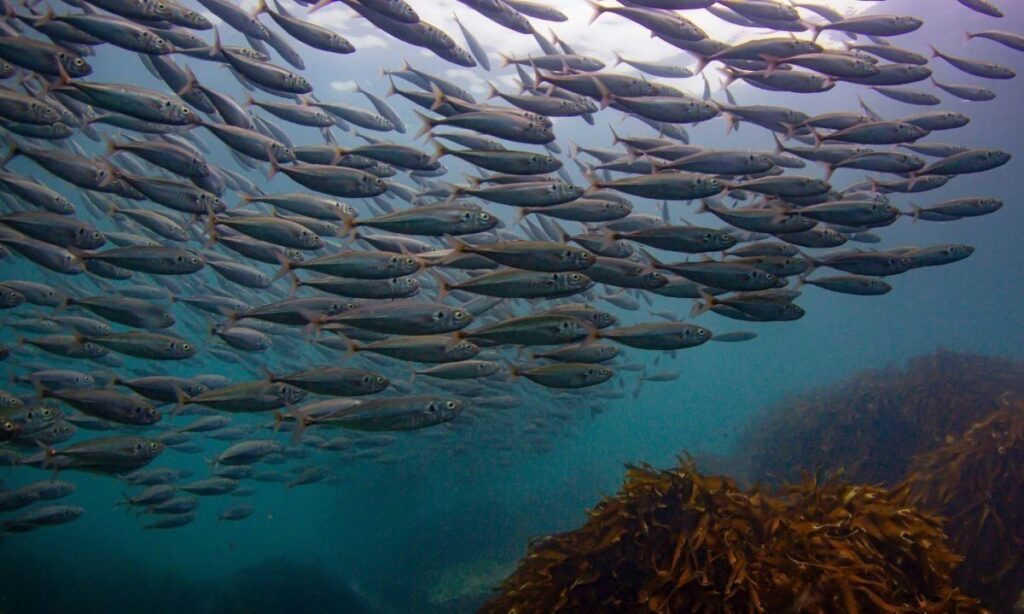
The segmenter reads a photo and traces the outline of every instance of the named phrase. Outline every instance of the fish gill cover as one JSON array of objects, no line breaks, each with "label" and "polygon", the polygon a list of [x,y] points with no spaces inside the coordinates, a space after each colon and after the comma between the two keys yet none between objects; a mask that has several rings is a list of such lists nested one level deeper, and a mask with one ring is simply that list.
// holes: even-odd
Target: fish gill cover
[{"label": "fish gill cover", "polygon": [[[177,546],[150,533],[205,537],[185,541],[198,549],[257,528],[269,562],[282,515],[300,530],[331,505],[383,524],[415,508],[397,496],[383,513],[330,495],[382,496],[383,483],[410,497],[439,476],[466,475],[474,451],[512,465],[521,453],[552,452],[584,417],[627,406],[658,381],[685,396],[689,379],[713,381],[729,374],[696,365],[744,365],[773,380],[791,346],[811,350],[810,325],[854,330],[859,301],[892,306],[902,285],[926,301],[920,280],[931,279],[943,300],[971,281],[988,280],[990,292],[969,305],[980,315],[1014,315],[1021,301],[995,301],[1020,275],[1019,263],[971,268],[976,243],[1014,233],[1009,149],[1017,128],[972,103],[1008,96],[1021,35],[987,28],[1002,13],[986,0],[937,1],[926,15],[912,2],[789,4],[767,0],[668,0],[544,3],[521,0],[277,2],[101,0],[46,8],[4,2],[0,30],[0,135],[6,148],[0,172],[0,352],[7,390],[0,391],[0,455],[11,470],[0,496],[3,551],[73,536],[78,545],[116,538],[127,554]],[[886,313],[858,333],[886,344],[881,326],[927,319]],[[952,428],[923,429],[922,442],[966,429],[967,415]],[[967,43],[950,43],[949,23],[971,24]],[[952,337],[974,329],[966,318],[941,329]],[[302,498],[312,484],[337,488],[322,499]],[[743,363],[744,348],[768,354],[763,364]],[[1013,339],[993,325],[986,339]],[[123,540],[125,527],[148,533]],[[338,522],[322,519],[337,539]],[[779,391],[761,384],[758,397]]]}]

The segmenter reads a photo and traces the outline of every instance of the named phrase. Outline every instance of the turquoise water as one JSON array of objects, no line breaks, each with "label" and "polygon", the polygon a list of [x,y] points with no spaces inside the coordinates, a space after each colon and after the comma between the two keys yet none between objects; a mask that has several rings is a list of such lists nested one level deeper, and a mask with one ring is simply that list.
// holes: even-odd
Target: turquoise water
[{"label": "turquoise water", "polygon": [[[649,372],[675,370],[680,378],[671,382],[645,382],[634,399],[636,373],[626,373],[623,399],[601,399],[593,387],[568,403],[543,388],[520,381],[515,388],[525,401],[523,407],[467,416],[428,430],[398,434],[381,463],[302,448],[309,457],[288,463],[328,467],[332,482],[291,488],[255,482],[251,498],[204,497],[194,523],[168,531],[141,531],[143,519],[115,504],[129,488],[116,478],[65,470],[59,477],[78,486],[67,502],[85,508],[85,515],[73,523],[5,537],[0,543],[0,612],[207,612],[469,612],[523,553],[529,538],[574,527],[584,519],[583,510],[617,488],[627,461],[667,466],[684,450],[697,455],[728,456],[752,413],[787,394],[829,384],[867,367],[893,365],[939,347],[1019,358],[1024,334],[1020,157],[1024,98],[1016,80],[983,82],[998,94],[995,101],[969,104],[940,93],[942,108],[968,113],[971,124],[931,139],[1006,150],[1015,156],[1007,166],[957,178],[936,192],[892,197],[900,209],[955,197],[992,196],[1006,203],[996,214],[946,223],[899,221],[879,231],[884,247],[964,242],[977,250],[964,262],[916,270],[890,279],[895,289],[883,297],[856,297],[807,288],[799,301],[808,314],[797,322],[746,324],[708,313],[698,321],[716,332],[756,329],[759,338],[743,344],[709,344],[670,356],[631,350],[619,362],[645,363]],[[381,68],[398,69],[404,56],[420,69],[441,74],[456,68],[385,36],[361,49],[360,36],[378,36],[370,25],[342,6],[323,9],[344,17],[358,52],[334,57],[301,47],[318,98],[371,107],[345,84],[352,81],[381,96],[388,89]],[[926,20],[923,29],[894,39],[903,47],[925,53],[927,45],[1021,69],[1021,53],[984,41],[964,42],[963,29],[1024,29],[1024,5],[1003,1],[1006,17],[998,21],[972,13],[952,0],[930,3],[890,0],[873,11],[915,14]],[[299,334],[274,341],[293,350],[288,357],[272,351],[230,365],[206,353],[193,360],[154,368],[130,358],[123,369],[184,375],[218,372],[237,382],[260,377],[259,365],[280,371],[342,358],[343,353],[312,354]],[[897,117],[921,110],[844,83],[823,94],[770,93],[737,84],[729,88],[739,103],[790,106],[809,114],[857,109],[857,93],[883,117]],[[648,127],[606,109],[592,128],[577,118],[555,120],[555,131],[574,180],[586,184],[568,158],[569,143],[610,148],[609,124],[621,134],[654,136]],[[160,86],[131,53],[106,46],[89,59],[95,81]],[[688,129],[692,143],[713,147],[769,149],[770,133],[747,123],[728,136],[721,118]],[[622,36],[610,46],[575,23],[554,28],[574,34],[570,42],[609,61],[613,50],[629,51],[629,37],[645,37],[642,31],[610,15],[604,17]],[[97,291],[91,281],[69,280],[13,255],[0,261],[0,278],[42,281],[83,294]],[[199,436],[200,453],[165,452],[152,466],[187,468],[204,477],[209,459],[231,444]],[[199,82],[243,100],[244,92],[228,71],[214,63],[190,61]],[[34,363],[54,364],[50,356],[18,348],[0,367],[6,389],[31,397],[32,389],[5,383]],[[204,348],[203,319],[179,304],[173,307],[183,335]],[[77,202],[76,188],[54,180],[33,163],[17,158],[6,169],[44,179]],[[383,136],[431,150],[411,138],[419,126],[408,101],[390,98],[410,128],[408,134]],[[1,474],[8,489],[47,477],[47,472],[22,466]],[[218,522],[216,511],[241,502],[256,506],[256,514],[242,522]],[[718,227],[719,221],[674,201],[671,218]],[[204,132],[212,163],[240,170],[223,147]],[[942,62],[930,63],[941,81],[981,83]],[[245,176],[268,190],[294,189],[293,183],[251,171]],[[631,313],[597,302],[627,323],[653,320],[646,309]],[[295,144],[322,142],[315,129],[286,128]],[[689,313],[690,301],[655,298],[653,308]],[[446,157],[450,181],[458,183],[471,167]],[[408,379],[409,366],[394,361],[384,368],[393,380]],[[839,171],[833,181],[841,187],[860,179],[856,171]],[[461,4],[445,2],[470,24],[480,17]],[[637,212],[657,213],[658,202],[634,198]],[[475,79],[457,71],[452,76],[480,88],[483,71],[474,68]],[[698,96],[703,85],[694,77],[675,84]],[[238,416],[235,423],[270,424],[268,416]],[[244,45],[244,38],[222,24],[224,41]],[[103,145],[76,136],[75,141],[97,156]],[[14,347],[17,332],[5,325],[0,340]],[[191,416],[167,417],[160,427],[185,425]],[[483,40],[495,65],[501,41]],[[343,146],[361,143],[350,134],[334,131]],[[487,205],[511,224],[511,207]],[[196,279],[216,290],[213,274],[204,270]],[[573,408],[565,420],[549,417],[566,406]],[[460,39],[451,20],[436,24]],[[89,371],[100,367],[81,362],[71,368]],[[681,52],[664,61],[690,63]],[[285,443],[289,436],[260,431]],[[109,219],[95,223],[113,231]],[[512,75],[509,67],[492,74]]]}]

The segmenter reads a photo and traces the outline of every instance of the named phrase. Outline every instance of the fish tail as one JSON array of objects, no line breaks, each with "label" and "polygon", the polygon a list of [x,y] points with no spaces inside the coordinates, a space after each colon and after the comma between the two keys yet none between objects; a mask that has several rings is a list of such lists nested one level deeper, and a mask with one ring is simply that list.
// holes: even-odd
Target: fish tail
[{"label": "fish tail", "polygon": [[448,294],[453,288],[451,281],[444,277],[440,272],[435,269],[431,269],[430,272],[438,281],[438,293],[436,299],[436,303],[443,303]]},{"label": "fish tail", "polygon": [[437,124],[438,121],[424,114],[417,110],[412,111],[419,117],[423,124],[421,128],[414,136],[414,140],[417,140],[430,132]]},{"label": "fish tail", "polygon": [[724,76],[724,80],[722,83],[722,89],[727,91],[730,85],[741,76],[740,72],[730,67],[726,66],[719,69],[719,72]]},{"label": "fish tail", "polygon": [[618,51],[614,51],[613,54],[616,60],[612,67],[617,66],[618,66],[624,62],[624,60],[622,56]]},{"label": "fish tail", "polygon": [[433,97],[433,102],[430,108],[431,111],[435,111],[448,102],[448,97],[442,89],[435,83],[431,81],[431,93]]},{"label": "fish tail", "polygon": [[339,334],[339,336],[346,345],[346,351],[340,362],[343,362],[347,360],[363,349],[363,348],[359,346],[357,342],[343,335]]},{"label": "fish tail", "polygon": [[101,158],[105,160],[109,159],[113,155],[119,151],[118,143],[111,137],[107,136],[102,136],[105,148],[103,153],[101,154]]},{"label": "fish tail", "polygon": [[0,162],[0,167],[5,167],[8,162],[23,152],[19,146],[18,142],[13,139],[8,139],[4,138],[5,142],[10,146]]},{"label": "fish tail", "polygon": [[800,23],[808,28],[811,33],[811,42],[816,42],[821,33],[825,28],[826,26],[821,25],[801,20]]},{"label": "fish tail", "polygon": [[787,148],[783,145],[782,141],[778,138],[778,134],[773,131],[771,134],[775,143],[775,150],[774,150],[776,154],[787,152]]},{"label": "fish tail", "polygon": [[[190,68],[186,68],[184,71],[186,75],[186,82],[175,92],[178,96],[182,96],[191,92],[198,86],[198,82],[194,74]],[[192,120],[196,123],[201,121],[197,116]]]},{"label": "fish tail", "polygon": [[603,252],[608,250],[614,242],[620,238],[620,235],[615,231],[603,225],[600,229],[600,234],[602,234],[602,242],[598,251]]},{"label": "fish tail", "polygon": [[903,215],[912,215],[913,218],[912,223],[916,223],[920,218],[923,208],[918,205],[914,203],[910,203],[911,208],[911,212],[902,212]]},{"label": "fish tail", "polygon": [[173,391],[175,394],[175,405],[171,412],[174,417],[180,414],[184,407],[193,402],[193,399],[183,390],[178,385],[173,386]]},{"label": "fish tail", "polygon": [[594,23],[604,12],[608,9],[602,5],[595,0],[587,0],[588,5],[594,10],[588,22],[588,25]]},{"label": "fish tail", "polygon": [[272,179],[281,169],[280,165],[277,161],[269,144],[265,145],[265,151],[267,160],[270,164],[270,169],[268,170],[267,177],[268,181]]},{"label": "fish tail", "polygon": [[581,165],[581,170],[589,185],[586,192],[593,192],[603,187],[600,178],[597,176],[592,168]]},{"label": "fish tail", "polygon": [[293,271],[295,267],[295,262],[287,258],[286,254],[282,251],[274,252],[281,266],[272,278],[272,282],[277,280]]},{"label": "fish tail", "polygon": [[783,61],[778,57],[766,54],[760,54],[760,58],[768,65],[765,71],[765,76],[773,76]]},{"label": "fish tail", "polygon": [[435,148],[435,154],[431,158],[431,163],[437,162],[443,157],[452,153],[452,150],[448,149],[446,146],[432,138],[430,139]]},{"label": "fish tail", "polygon": [[928,44],[931,54],[930,58],[935,58],[940,57],[943,55],[942,54],[934,45],[930,44]]},{"label": "fish tail", "polygon": [[601,109],[607,108],[611,104],[614,102],[614,95],[611,91],[597,76],[591,78],[601,97],[599,104]]},{"label": "fish tail", "polygon": [[489,90],[487,99],[489,100],[494,98],[500,96],[500,92],[496,87],[491,81],[486,81]]},{"label": "fish tail", "polygon": [[515,58],[509,56],[502,52],[498,52],[501,62],[500,68],[504,68],[514,63],[515,62]]},{"label": "fish tail", "polygon": [[692,319],[697,317],[709,311],[714,305],[718,304],[714,297],[702,289],[698,290],[701,298],[696,302],[691,310],[689,317]]},{"label": "fish tail", "polygon": [[357,239],[356,231],[359,224],[359,220],[346,213],[341,213],[341,234],[345,237],[344,241],[345,245],[350,244]]},{"label": "fish tail", "polygon": [[266,0],[258,0],[258,1],[251,15],[253,18],[257,17],[261,14],[270,12],[270,10],[265,1]]}]

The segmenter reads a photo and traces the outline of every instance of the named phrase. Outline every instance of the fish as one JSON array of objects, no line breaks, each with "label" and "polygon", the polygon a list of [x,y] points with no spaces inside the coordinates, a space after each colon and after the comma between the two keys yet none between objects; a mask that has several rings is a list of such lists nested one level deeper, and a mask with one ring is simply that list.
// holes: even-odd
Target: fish
[{"label": "fish", "polygon": [[[268,2],[94,0],[44,12],[11,6],[0,39],[0,141],[0,257],[11,272],[0,283],[4,359],[11,391],[0,391],[0,459],[12,472],[0,509],[15,512],[0,524],[5,535],[75,520],[81,508],[30,505],[80,493],[92,519],[104,512],[99,480],[133,486],[119,505],[152,515],[143,529],[179,529],[184,537],[211,517],[230,522],[255,517],[274,481],[292,503],[295,488],[349,487],[351,476],[428,466],[439,451],[474,472],[478,449],[500,463],[515,462],[512,454],[550,451],[580,420],[649,394],[648,381],[677,393],[690,372],[667,359],[694,348],[690,360],[728,360],[770,322],[792,322],[812,311],[823,323],[845,321],[820,301],[896,293],[906,278],[972,257],[976,246],[953,236],[974,217],[1002,214],[998,173],[1012,172],[1012,152],[970,138],[1000,87],[950,81],[935,65],[983,79],[1013,79],[1011,55],[1024,47],[1018,32],[970,29],[963,58],[936,35],[930,58],[912,43],[937,25],[925,17],[768,0],[588,0],[594,27],[560,5],[523,0],[463,0],[424,19],[404,0]],[[231,495],[260,501],[211,509],[200,498]],[[964,9],[995,17],[1000,12],[986,0],[961,0]],[[68,482],[20,480],[35,469],[62,472]],[[185,453],[209,461],[192,472],[178,467]],[[704,27],[711,16],[730,25],[728,38]],[[992,43],[1006,48],[997,63],[982,58]],[[913,245],[890,247],[892,236],[914,237]],[[584,48],[580,32],[606,38]],[[923,236],[938,229],[946,243],[928,243]],[[779,324],[780,333],[800,335],[799,325]],[[559,24],[559,34],[540,32],[544,21]],[[631,44],[638,34],[659,53]],[[918,222],[961,222],[942,229]]]},{"label": "fish", "polygon": [[464,410],[466,404],[460,400],[428,395],[415,395],[366,401],[347,410],[340,411],[323,418],[311,418],[307,416],[303,418],[304,423],[330,426],[359,431],[395,431],[416,430],[435,426],[452,420]]}]

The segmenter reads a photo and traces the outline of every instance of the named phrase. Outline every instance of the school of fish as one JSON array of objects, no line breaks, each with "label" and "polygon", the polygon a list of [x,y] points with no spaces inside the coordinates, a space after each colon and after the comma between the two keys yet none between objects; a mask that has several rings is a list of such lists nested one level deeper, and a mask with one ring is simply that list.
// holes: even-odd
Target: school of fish
[{"label": "school of fish", "polygon": [[[985,80],[1014,78],[1014,70],[983,59],[989,43],[1024,51],[1024,36],[999,30],[970,32],[964,51],[903,49],[899,37],[923,26],[920,17],[869,12],[847,17],[822,4],[768,0],[630,0],[591,2],[594,20],[627,20],[692,58],[688,66],[617,57],[617,69],[541,33],[543,22],[567,21],[557,4],[525,0],[459,0],[450,32],[425,22],[404,0],[273,0],[246,11],[230,0],[69,0],[47,11],[0,0],[0,123],[4,152],[0,174],[0,296],[4,390],[0,390],[0,465],[38,477],[27,485],[0,490],[0,537],[73,521],[87,511],[71,502],[76,472],[102,473],[131,487],[122,504],[143,514],[142,529],[175,529],[192,523],[205,510],[225,522],[248,519],[258,507],[217,497],[246,497],[274,482],[295,486],[338,481],[332,469],[344,462],[403,462],[437,448],[453,455],[483,445],[499,456],[517,449],[544,450],[582,414],[627,401],[643,382],[675,381],[679,368],[649,374],[640,353],[698,352],[705,342],[750,342],[760,324],[801,319],[800,295],[808,289],[866,296],[890,293],[899,275],[968,258],[974,247],[958,244],[881,247],[883,228],[897,222],[949,222],[997,212],[1003,203],[987,195],[943,200],[945,184],[1007,164],[1009,153],[944,138],[971,121],[966,114],[935,109],[944,100],[991,101]],[[347,103],[302,75],[305,66],[360,52],[351,41],[308,17],[320,10],[341,11],[360,29],[387,36],[396,53],[383,86],[357,85],[362,104]],[[874,92],[925,111],[884,118],[865,105],[813,116],[796,109],[735,101],[736,84],[806,97],[838,87]],[[519,90],[491,88],[489,99],[480,101],[464,85],[399,60],[418,48],[488,79],[515,71]],[[520,58],[487,50],[463,21],[470,10],[504,27],[507,37],[534,37],[538,51]],[[685,127],[705,122],[761,134],[763,151],[737,150],[691,142]],[[90,75],[99,52],[146,67],[152,78],[140,83],[99,82]],[[609,147],[575,145],[555,137],[564,121],[594,124]],[[712,39],[691,18],[707,14],[750,33],[733,45]],[[180,453],[209,457],[209,475],[194,475],[173,466]],[[941,83],[930,74],[935,61],[950,64],[970,83]],[[989,0],[941,0],[994,18],[1002,15]],[[193,71],[200,63],[221,66],[225,80],[202,82]],[[605,125],[627,115],[649,126],[639,135]],[[841,189],[834,181],[852,170],[858,181]],[[721,78],[724,89],[714,92],[708,77]]]}]

